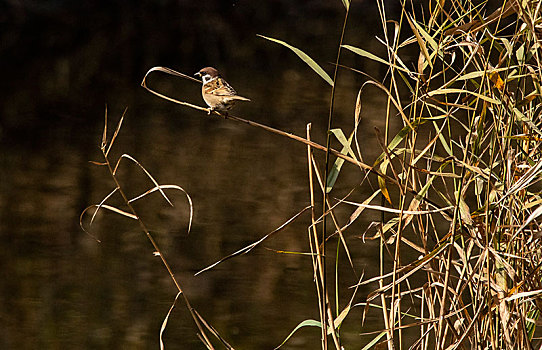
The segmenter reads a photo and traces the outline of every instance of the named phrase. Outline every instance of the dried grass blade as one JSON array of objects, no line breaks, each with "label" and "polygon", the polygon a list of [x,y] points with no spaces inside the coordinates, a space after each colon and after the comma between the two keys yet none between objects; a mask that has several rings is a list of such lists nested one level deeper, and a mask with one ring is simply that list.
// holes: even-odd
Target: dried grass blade
[{"label": "dried grass blade", "polygon": [[[439,46],[433,37],[416,21],[412,18],[411,17],[412,22],[416,27],[419,32],[423,37],[427,43],[431,46],[432,50],[440,55],[441,53],[439,50]],[[435,36],[439,36],[439,29],[435,34]]]},{"label": "dried grass blade", "polygon": [[[355,270],[351,255],[343,235],[342,230],[338,225],[337,220],[333,211],[334,208],[339,205],[340,201],[333,206],[330,204],[328,199],[326,199],[326,205],[328,209],[323,214],[316,222],[321,222],[326,215],[330,214],[336,229],[335,233],[339,235],[341,242],[346,253],[350,264],[353,270]],[[322,181],[322,177],[318,169],[314,155],[311,155],[311,161],[316,177],[321,190],[324,191],[324,187]]]},{"label": "dried grass blade", "polygon": [[[198,313],[196,309],[192,309],[192,310],[202,324],[226,347],[226,349],[230,350],[234,350],[234,348],[221,336],[220,335],[212,325],[208,324],[206,320]],[[213,349],[213,347],[210,343],[204,342],[207,344],[209,348]]]},{"label": "dried grass blade", "polygon": [[104,122],[104,126],[102,138],[102,141],[100,149],[103,151],[105,148],[107,144],[107,133],[108,117],[108,113],[107,104],[105,108],[105,113],[104,117],[105,121]]},{"label": "dried grass blade", "polygon": [[264,236],[259,240],[231,254],[223,258],[209,266],[197,272],[195,275],[196,276],[204,272],[213,268],[219,264],[234,257],[246,254],[263,242],[274,234],[282,230],[306,211],[312,207],[309,205],[289,219],[279,227]]},{"label": "dried grass blade", "polygon": [[118,208],[108,205],[104,205],[106,204],[102,205],[102,208],[107,209],[132,219],[137,220],[138,218],[136,215],[132,214]]},{"label": "dried grass blade", "polygon": [[533,167],[528,170],[521,178],[517,180],[504,196],[500,199],[498,203],[502,202],[506,198],[531,185],[535,179],[537,179],[539,174],[542,172],[542,160],[539,160],[537,164]]},{"label": "dried grass blade", "polygon": [[[152,72],[157,71],[165,72],[169,74],[183,77],[201,83],[198,79],[193,78],[165,67],[154,67],[149,70],[146,74],[141,84],[141,86],[151,93],[161,98],[174,103],[192,108],[198,110],[208,112],[209,109],[186,102],[178,100],[160,93],[154,90],[147,86],[146,81],[147,76]],[[215,113],[219,114],[218,112]]]},{"label": "dried grass blade", "polygon": [[[419,260],[415,261],[408,265],[395,272],[397,274],[405,273],[406,274],[399,278],[395,281],[396,284],[400,283],[414,273],[420,269],[439,254],[446,248],[449,246],[449,242],[442,243],[432,251]],[[393,270],[392,272],[366,280],[360,283],[360,285],[368,284],[377,281],[390,277],[394,274]],[[367,298],[368,301],[374,299],[377,294],[385,291],[392,287],[392,283],[387,285],[381,288],[370,293],[371,299]],[[447,235],[441,240],[445,240],[449,235]]]},{"label": "dried grass blade", "polygon": [[[445,36],[468,32],[470,35],[474,35],[478,31],[492,24],[493,22],[498,21],[511,15],[516,11],[515,7],[519,5],[517,1],[509,1],[504,5],[493,12],[488,16],[481,19],[476,19],[469,22],[460,26],[454,27],[447,30],[444,34]],[[475,8],[485,4],[484,1],[475,7]]]},{"label": "dried grass blade", "polygon": [[461,219],[462,219],[463,223],[469,226],[472,226],[473,222],[470,209],[463,196],[460,196],[458,205]]},{"label": "dried grass blade", "polygon": [[83,218],[86,212],[95,206],[91,206],[86,208],[81,212],[79,222],[81,228],[85,233],[91,237],[96,241],[101,244],[101,240],[100,240],[84,227],[83,222]]},{"label": "dried grass blade", "polygon": [[128,202],[131,203],[146,196],[147,195],[156,191],[158,191],[161,189],[173,189],[177,190],[182,191],[185,195],[189,204],[190,212],[190,216],[188,228],[188,233],[190,233],[193,219],[193,203],[191,198],[189,194],[181,187],[177,185],[160,185],[158,186],[153,188],[140,195],[129,200]]},{"label": "dried grass blade", "polygon": [[398,214],[413,215],[421,215],[444,212],[455,207],[451,206],[442,208],[438,208],[433,210],[411,211],[407,210],[402,210],[376,205],[372,205],[364,203],[360,203],[348,201],[344,200],[343,203],[365,208]]},{"label": "dried grass blade", "polygon": [[[336,329],[339,328],[342,323],[349,313],[351,309],[351,304],[349,303],[341,312],[334,321],[333,327]],[[330,334],[332,330],[328,330],[328,334]]]},{"label": "dried grass blade", "polygon": [[147,76],[152,72],[157,71],[164,72],[164,73],[180,77],[199,83],[202,81],[191,76],[181,73],[169,68],[165,67],[158,66],[150,69],[145,75],[141,84],[143,87],[147,88],[146,83]]},{"label": "dried grass blade", "polygon": [[[122,215],[132,219],[137,220],[138,218],[136,215],[132,214],[115,207],[108,205],[104,204],[100,206],[100,208],[107,209],[111,211]],[[92,205],[88,207],[83,211],[83,214],[89,209],[93,207],[99,208],[98,207],[98,205]]]},{"label": "dried grass blade", "polygon": [[354,118],[354,124],[357,131],[357,126],[358,126],[361,119],[362,103],[362,92],[364,84],[359,90],[356,100]]},{"label": "dried grass blade", "polygon": [[102,200],[97,206],[97,208],[93,214],[91,218],[89,226],[91,226],[99,210],[104,204],[118,189],[118,187],[112,191],[105,197]]},{"label": "dried grass blade", "polygon": [[472,320],[464,331],[459,339],[453,344],[448,347],[447,350],[454,350],[460,347],[462,343],[465,339],[471,332],[474,327],[478,324],[478,319],[485,308],[483,302],[479,307],[477,313],[473,316]]},{"label": "dried grass blade", "polygon": [[106,152],[105,153],[105,157],[107,157],[117,137],[120,130],[126,113],[128,108],[126,107],[117,125],[117,127],[111,140],[109,143],[109,146]]},{"label": "dried grass blade", "polygon": [[[436,136],[432,139],[428,143],[424,148],[425,149],[421,150],[414,160],[412,162],[413,165],[417,164],[417,163],[421,158],[425,156],[425,155],[432,147],[439,137],[438,135],[441,134],[443,127],[444,129],[445,123],[439,131],[437,128],[437,136]],[[430,170],[429,173],[432,173]]]},{"label": "dried grass blade", "polygon": [[540,206],[537,208],[531,213],[527,219],[518,230],[519,233],[521,231],[526,227],[533,221],[541,215],[542,215],[542,206]]},{"label": "dried grass blade", "polygon": [[477,78],[493,73],[495,73],[503,71],[508,71],[512,69],[519,67],[517,66],[508,66],[504,68],[499,68],[484,70],[475,71],[467,73],[457,78],[457,80],[461,81],[462,80],[468,80]]},{"label": "dried grass blade", "polygon": [[431,67],[433,67],[432,61],[424,41],[421,34],[420,33],[420,28],[414,24],[412,19],[410,17],[407,13],[406,17],[409,24],[417,40],[423,54],[426,60]]},{"label": "dried grass blade", "polygon": [[105,162],[91,161],[88,162],[94,165],[101,166],[105,166],[109,163]]},{"label": "dried grass blade", "polygon": [[[350,216],[347,223],[340,229],[343,230],[343,231],[357,219],[365,209],[365,207],[361,205],[360,204]],[[382,190],[378,189],[366,199],[363,203],[363,204],[367,204],[371,202],[380,192]]]},{"label": "dried grass blade", "polygon": [[134,158],[128,154],[124,154],[119,158],[119,162],[117,163],[117,167],[115,167],[115,173],[119,163],[120,163],[120,159],[125,158],[126,158],[132,161],[142,169],[147,176],[153,183],[158,189],[167,202],[172,206],[173,206],[173,204],[166,195],[160,187],[158,183],[146,169]]},{"label": "dried grass blade", "polygon": [[480,99],[493,104],[498,105],[502,105],[501,101],[495,99],[479,93],[469,90],[462,89],[456,88],[444,88],[440,89],[434,90],[428,92],[426,95],[430,97],[438,95],[443,95],[455,93],[463,93],[472,95]]},{"label": "dried grass blade", "polygon": [[519,110],[518,108],[514,107],[513,110],[516,120],[526,123],[531,129],[537,133],[537,134],[542,135],[542,131],[537,127],[533,121]]},{"label": "dried grass blade", "polygon": [[538,289],[540,290],[536,290],[530,291],[517,293],[504,299],[504,301],[508,302],[511,301],[521,298],[531,297],[534,296],[542,294],[542,289]]},{"label": "dried grass blade", "polygon": [[[413,198],[409,206],[407,211],[416,211],[417,208],[419,208],[421,202],[421,198],[425,197],[427,193],[435,178],[435,176],[431,176],[426,183],[418,193],[418,195]],[[405,227],[411,222],[414,216],[410,214],[406,213],[403,218],[403,219],[405,223]],[[449,206],[450,210],[454,206]]]},{"label": "dried grass blade", "polygon": [[178,298],[182,293],[183,292],[178,292],[175,298],[173,303],[170,308],[162,324],[159,335],[160,347],[161,350],[163,350],[165,349],[163,341],[163,333],[167,325],[168,319],[171,313],[175,307],[176,302]]},{"label": "dried grass blade", "polygon": [[316,253],[308,252],[291,251],[279,250],[266,247],[263,248],[278,254],[285,254],[300,255],[311,256],[315,256],[317,255]]}]

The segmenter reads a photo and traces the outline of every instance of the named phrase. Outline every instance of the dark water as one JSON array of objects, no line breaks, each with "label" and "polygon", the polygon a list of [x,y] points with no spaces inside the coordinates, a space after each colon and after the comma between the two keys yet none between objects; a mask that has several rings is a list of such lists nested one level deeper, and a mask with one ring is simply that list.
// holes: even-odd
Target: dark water
[{"label": "dark water", "polygon": [[[181,185],[194,200],[193,231],[187,236],[188,209],[184,195],[168,191],[176,207],[170,207],[155,193],[134,205],[163,250],[193,306],[236,348],[261,349],[276,347],[300,321],[319,318],[310,258],[302,255],[275,253],[271,250],[308,252],[307,227],[311,217],[307,214],[250,254],[230,260],[195,278],[194,272],[249,244],[276,228],[309,203],[305,146],[255,128],[220,119],[158,99],[138,86],[147,70],[156,65],[166,66],[190,74],[209,64],[218,67],[240,94],[250,97],[253,102],[236,107],[235,114],[304,136],[306,123],[313,123],[313,138],[323,144],[330,88],[289,50],[259,38],[255,34],[281,38],[305,50],[331,73],[344,13],[341,1],[194,2],[165,0],[156,2],[85,2],[51,1],[45,4],[30,1],[2,2],[0,59],[3,71],[0,106],[0,247],[2,282],[0,286],[0,347],[4,349],[157,349],[160,327],[177,291],[140,228],[128,219],[103,211],[90,230],[102,243],[85,234],[78,225],[82,209],[98,202],[115,187],[105,168],[88,163],[102,160],[99,149],[106,103],[111,123],[110,132],[126,106],[126,119],[111,155],[113,160],[125,152],[139,160],[160,183]],[[377,214],[368,212],[345,233],[357,270],[354,274],[340,253],[341,308],[349,299],[358,274],[376,274],[377,245],[358,239]],[[371,2],[354,5],[345,42],[377,52],[378,16]],[[167,349],[202,349],[194,325],[181,302],[170,318],[164,338]],[[379,151],[371,127],[383,125],[385,97],[369,92],[364,99],[364,121],[359,133],[366,159],[372,161]],[[351,132],[355,99],[362,80],[349,72],[341,72],[337,93],[336,124],[347,133]],[[160,90],[187,101],[202,104],[198,84],[157,73],[148,82]],[[372,338],[359,335],[380,327],[372,318],[361,328],[361,309],[354,309],[340,331],[347,348],[360,347]],[[124,189],[134,196],[153,186],[136,166],[124,161],[118,173]],[[287,348],[318,348],[320,333],[316,327],[299,330]],[[361,180],[360,170],[346,164],[333,195],[341,197]],[[343,62],[378,75],[381,67],[346,54]],[[357,189],[352,200],[363,200],[372,189]],[[338,212],[340,222],[344,224],[353,207]],[[363,301],[368,291],[361,288],[355,301]],[[331,257],[338,241],[331,239]],[[109,202],[120,205],[118,197]]]}]

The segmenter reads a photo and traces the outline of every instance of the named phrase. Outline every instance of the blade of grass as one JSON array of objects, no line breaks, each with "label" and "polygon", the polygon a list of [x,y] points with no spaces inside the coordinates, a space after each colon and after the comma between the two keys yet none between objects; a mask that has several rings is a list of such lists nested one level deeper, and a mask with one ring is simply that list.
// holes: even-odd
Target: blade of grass
[{"label": "blade of grass", "polygon": [[284,46],[290,49],[299,57],[312,69],[323,79],[329,84],[333,87],[333,81],[327,73],[309,56],[305,52],[281,40],[276,39],[257,34],[257,36]]},{"label": "blade of grass", "polygon": [[281,231],[296,219],[307,210],[311,208],[311,206],[307,206],[284,223],[279,227],[267,234],[257,241],[231,254],[230,254],[216,262],[210,265],[194,274],[195,277],[200,274],[213,268],[219,264],[234,257],[246,254],[255,248],[276,233]]},{"label": "blade of grass", "polygon": [[176,302],[178,298],[181,294],[181,292],[178,292],[171,307],[170,308],[162,324],[159,335],[160,346],[160,350],[165,350],[164,344],[163,341],[163,332],[164,332],[167,325],[168,320],[171,313],[175,307]]},{"label": "blade of grass", "polygon": [[367,51],[360,48],[349,45],[342,45],[342,47],[351,51],[361,56],[375,61],[391,67],[398,70],[405,72],[409,74],[413,73],[405,67],[401,67],[394,64],[391,64],[387,61]]},{"label": "blade of grass", "polygon": [[151,193],[165,189],[173,189],[178,190],[184,193],[187,199],[189,206],[190,212],[189,217],[188,234],[190,233],[192,224],[193,216],[193,203],[191,198],[187,191],[185,190],[181,187],[177,185],[160,185],[152,188],[148,190],[144,193],[129,200],[128,202],[131,203],[144,197]]},{"label": "blade of grass", "polygon": [[[354,159],[356,158],[351,148],[351,144],[354,134],[351,134],[348,140],[346,138],[344,134],[341,129],[332,129],[331,131],[337,138],[343,146],[343,148],[340,153],[345,155],[350,154]],[[327,184],[326,185],[326,192],[329,193],[332,189],[336,181],[344,163],[344,159],[340,158],[337,158],[333,165],[329,175]]]},{"label": "blade of grass", "polygon": [[321,328],[322,325],[320,321],[315,320],[311,319],[307,319],[298,324],[285,339],[280,345],[273,349],[277,350],[282,347],[293,335],[296,331],[303,327],[311,326],[312,327],[317,327]]}]

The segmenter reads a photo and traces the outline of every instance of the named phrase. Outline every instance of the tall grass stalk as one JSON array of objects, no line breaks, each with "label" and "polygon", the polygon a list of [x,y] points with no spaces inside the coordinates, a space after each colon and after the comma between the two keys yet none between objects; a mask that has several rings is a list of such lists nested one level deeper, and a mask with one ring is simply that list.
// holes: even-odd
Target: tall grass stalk
[{"label": "tall grass stalk", "polygon": [[[151,234],[143,220],[138,214],[132,204],[134,201],[139,200],[154,192],[159,191],[168,204],[173,205],[163,190],[175,190],[180,191],[185,194],[189,202],[190,208],[190,221],[188,227],[188,233],[191,227],[193,210],[191,198],[182,187],[175,185],[160,185],[142,165],[134,158],[128,154],[124,154],[118,158],[114,167],[112,165],[109,154],[120,131],[125,116],[126,110],[120,119],[114,132],[110,140],[107,135],[108,121],[107,109],[105,115],[105,121],[101,145],[100,147],[104,160],[103,162],[93,162],[94,164],[106,167],[115,185],[114,190],[97,205],[93,205],[85,209],[81,215],[80,224],[82,229],[88,232],[83,223],[83,219],[86,213],[92,209],[95,209],[89,224],[89,229],[92,224],[98,212],[103,209],[110,211],[137,221],[142,231],[153,247],[153,254],[159,257],[178,292],[176,296],[173,304],[164,320],[160,333],[160,348],[164,350],[164,345],[162,336],[167,324],[168,319],[175,306],[177,299],[181,296],[187,309],[191,316],[198,331],[198,337],[207,349],[215,349],[209,338],[206,332],[210,332],[228,349],[233,349],[204,319],[191,305],[186,294],[183,290],[179,281],[175,276],[164,254]],[[134,197],[130,199],[120,182],[117,176],[117,171],[123,159],[133,161],[144,173],[154,186],[141,195]],[[126,209],[122,209],[118,206],[106,204],[115,193],[119,194]]]}]

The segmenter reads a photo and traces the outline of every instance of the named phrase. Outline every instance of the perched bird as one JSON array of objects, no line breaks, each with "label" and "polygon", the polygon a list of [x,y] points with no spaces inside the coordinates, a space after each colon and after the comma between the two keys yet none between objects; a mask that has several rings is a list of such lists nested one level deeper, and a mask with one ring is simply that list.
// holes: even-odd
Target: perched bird
[{"label": "perched bird", "polygon": [[216,69],[211,67],[207,67],[194,74],[197,76],[201,76],[203,82],[202,89],[202,96],[206,104],[210,107],[209,114],[214,110],[221,112],[226,112],[233,107],[236,101],[250,101],[250,99],[237,95],[237,92],[224,80]]}]

